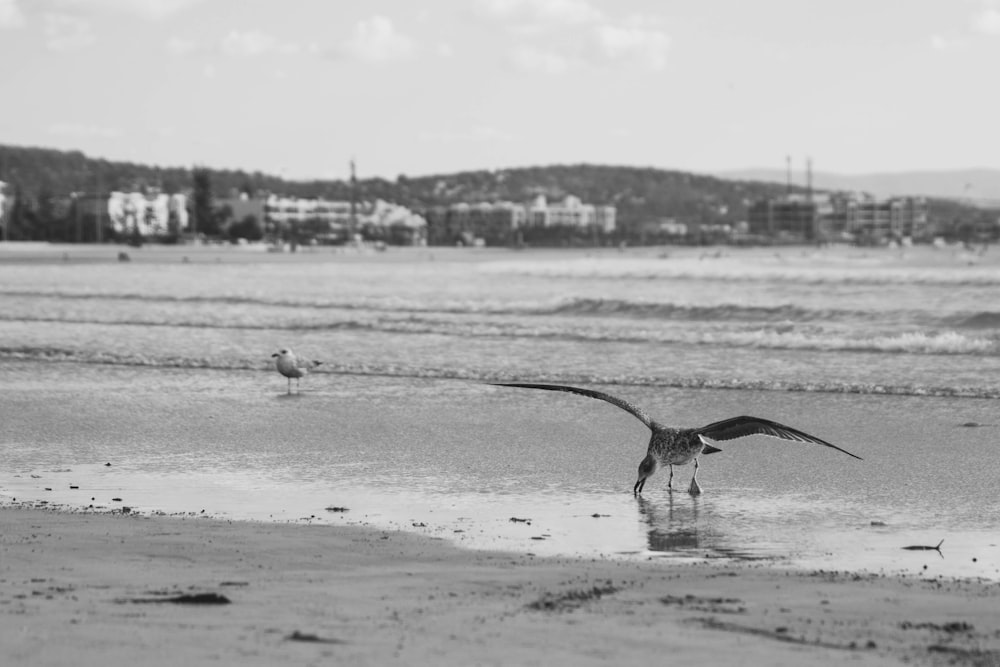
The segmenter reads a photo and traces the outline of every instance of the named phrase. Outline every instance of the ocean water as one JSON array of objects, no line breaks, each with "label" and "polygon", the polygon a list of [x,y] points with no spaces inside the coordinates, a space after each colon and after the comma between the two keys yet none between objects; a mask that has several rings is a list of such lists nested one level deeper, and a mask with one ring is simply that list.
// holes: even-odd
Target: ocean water
[{"label": "ocean water", "polygon": [[[1000,413],[1000,258],[989,250],[920,247],[899,249],[852,248],[563,250],[393,249],[381,254],[316,248],[292,255],[223,248],[144,248],[118,263],[111,249],[0,250],[1,499],[116,508],[116,496],[136,511],[369,525],[423,532],[474,548],[502,548],[538,553],[686,559],[752,559],[798,567],[900,571],[923,575],[1000,577]],[[574,395],[494,387],[489,381],[550,381],[595,388],[636,401],[662,422],[691,427],[742,413],[775,419],[827,439],[864,458],[862,462],[825,448],[758,437],[722,443],[723,452],[702,459],[702,497],[685,494],[692,467],[678,467],[672,494],[663,476],[651,479],[641,499],[630,492],[649,434],[639,421],[608,404]],[[290,399],[269,355],[285,346],[325,362]],[[936,545],[943,538],[942,552],[901,548]]]}]

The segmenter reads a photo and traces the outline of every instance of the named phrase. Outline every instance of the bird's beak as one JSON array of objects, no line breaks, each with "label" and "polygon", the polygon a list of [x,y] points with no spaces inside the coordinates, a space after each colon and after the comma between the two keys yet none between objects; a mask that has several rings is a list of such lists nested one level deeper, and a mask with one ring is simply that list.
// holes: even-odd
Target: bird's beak
[{"label": "bird's beak", "polygon": [[280,355],[277,353],[275,353],[271,355],[272,359],[273,357],[277,357]]},{"label": "bird's beak", "polygon": [[643,489],[646,478],[641,476],[637,481],[634,487],[633,491],[634,495],[638,495]]}]

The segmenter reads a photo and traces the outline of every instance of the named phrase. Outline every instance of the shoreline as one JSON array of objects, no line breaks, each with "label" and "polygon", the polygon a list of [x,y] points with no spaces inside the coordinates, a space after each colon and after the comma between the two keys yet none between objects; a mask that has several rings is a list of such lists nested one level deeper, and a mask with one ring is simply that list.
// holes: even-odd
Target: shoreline
[{"label": "shoreline", "polygon": [[[7,664],[200,664],[207,661],[277,664],[331,657],[352,664],[634,664],[669,653],[676,659],[721,664],[884,664],[890,660],[915,664],[994,664],[1000,657],[1000,584],[982,581],[823,571],[796,572],[757,563],[687,564],[593,558],[544,558],[527,554],[466,550],[435,537],[355,526],[277,524],[1,507],[0,612],[0,662]],[[185,595],[192,604],[168,601]]]},{"label": "shoreline", "polygon": [[[0,393],[0,415],[6,455],[0,481],[0,498],[82,509],[91,504],[151,515],[210,515],[223,519],[366,526],[444,538],[463,547],[579,557],[647,553],[678,561],[737,558],[771,566],[949,577],[979,577],[1000,582],[997,540],[987,520],[992,479],[988,469],[953,468],[948,454],[932,446],[960,434],[967,452],[988,456],[993,447],[992,428],[959,428],[956,423],[988,423],[987,406],[948,399],[787,396],[764,392],[692,392],[648,390],[642,404],[664,403],[693,421],[708,423],[713,415],[748,411],[780,416],[783,409],[816,416],[809,428],[831,434],[866,457],[863,467],[816,450],[750,442],[708,462],[701,478],[707,492],[703,499],[663,492],[664,479],[641,502],[631,496],[635,462],[646,435],[625,415],[590,419],[588,403],[570,400],[538,413],[523,408],[531,396],[464,382],[311,376],[303,393],[288,399],[282,379],[273,373],[168,371],[129,367],[31,363],[8,365],[10,386]],[[915,492],[884,487],[896,465],[893,451],[869,446],[883,432],[912,443],[926,464],[909,477],[914,489],[942,483],[937,472],[945,465],[963,480],[964,493],[931,507]],[[901,550],[903,546],[935,544],[945,538],[944,556]],[[879,415],[878,425],[843,420],[858,411]],[[788,480],[777,460],[793,471],[819,460],[823,464]],[[915,412],[927,417],[918,434],[905,417]],[[961,500],[982,497],[975,511]],[[469,433],[485,438],[470,450]],[[558,447],[576,437],[576,447]]]}]

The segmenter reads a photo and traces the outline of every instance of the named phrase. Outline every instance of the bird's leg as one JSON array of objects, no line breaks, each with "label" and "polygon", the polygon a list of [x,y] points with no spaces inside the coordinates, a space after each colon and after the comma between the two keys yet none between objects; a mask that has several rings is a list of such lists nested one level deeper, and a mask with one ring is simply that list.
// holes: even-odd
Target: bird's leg
[{"label": "bird's leg", "polygon": [[673,464],[670,464],[669,467],[670,473],[668,481],[668,491],[672,492],[673,490],[672,485],[672,481],[674,474],[674,469]]},{"label": "bird's leg", "polygon": [[694,472],[689,489],[689,495],[696,496],[701,495],[702,491],[696,479],[699,466],[698,460],[696,457],[694,460]]},{"label": "bird's leg", "polygon": [[291,382],[291,377],[287,378],[287,394],[291,395],[291,390],[290,386]]}]

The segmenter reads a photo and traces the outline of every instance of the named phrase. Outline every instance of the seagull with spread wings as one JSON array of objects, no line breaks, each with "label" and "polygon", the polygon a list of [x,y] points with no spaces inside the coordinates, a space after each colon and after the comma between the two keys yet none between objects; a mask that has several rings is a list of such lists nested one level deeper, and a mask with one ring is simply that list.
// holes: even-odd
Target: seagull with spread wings
[{"label": "seagull with spread wings", "polygon": [[673,466],[694,462],[694,472],[689,489],[690,495],[699,495],[702,491],[697,481],[698,455],[723,451],[708,442],[734,439],[755,434],[765,435],[791,441],[819,444],[836,450],[860,460],[858,456],[821,439],[791,427],[766,419],[748,416],[734,417],[695,428],[676,428],[663,425],[655,421],[643,410],[630,402],[602,392],[562,385],[523,383],[493,383],[499,386],[516,387],[569,392],[608,402],[632,414],[650,429],[652,433],[647,452],[638,469],[638,478],[633,488],[634,495],[641,493],[647,479],[663,466],[669,466],[670,474],[668,489],[672,490]]}]

